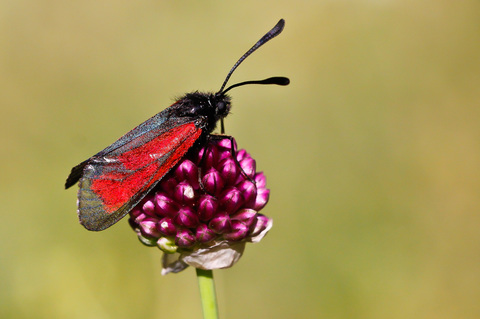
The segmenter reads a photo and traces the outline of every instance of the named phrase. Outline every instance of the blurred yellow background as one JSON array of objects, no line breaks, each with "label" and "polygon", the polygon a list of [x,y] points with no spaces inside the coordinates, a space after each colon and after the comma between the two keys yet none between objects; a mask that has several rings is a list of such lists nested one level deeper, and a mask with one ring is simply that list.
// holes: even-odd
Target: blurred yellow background
[{"label": "blurred yellow background", "polygon": [[232,90],[233,112],[226,121],[226,130],[257,159],[257,168],[266,172],[271,193],[270,204],[262,211],[274,219],[274,228],[261,244],[249,245],[241,261],[232,269],[215,271],[221,318],[480,318],[480,1],[397,1],[393,0],[224,2],[220,1],[0,1],[0,47],[1,173],[0,196],[3,217],[0,226],[0,318],[202,318],[194,269],[164,277],[160,275],[160,250],[141,246],[126,220],[100,233],[88,232],[77,223],[75,190],[62,189],[71,167],[99,151],[138,124],[171,104],[175,97],[194,90],[217,91],[233,63],[282,17],[286,20],[285,32],[247,59],[232,77],[230,83],[281,75],[291,77],[290,87],[252,86]]}]

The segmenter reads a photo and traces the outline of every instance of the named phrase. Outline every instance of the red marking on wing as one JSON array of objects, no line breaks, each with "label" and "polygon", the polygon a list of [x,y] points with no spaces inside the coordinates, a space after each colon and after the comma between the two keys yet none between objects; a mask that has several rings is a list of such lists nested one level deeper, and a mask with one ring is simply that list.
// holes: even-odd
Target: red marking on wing
[{"label": "red marking on wing", "polygon": [[175,127],[150,141],[140,145],[115,157],[108,157],[108,160],[113,160],[110,165],[106,163],[101,175],[93,180],[91,186],[91,190],[96,193],[103,203],[105,212],[112,213],[121,207],[126,203],[135,195],[140,192],[146,191],[151,185],[163,177],[185,154],[200,136],[202,131],[201,129],[197,129],[193,123],[190,123]]}]

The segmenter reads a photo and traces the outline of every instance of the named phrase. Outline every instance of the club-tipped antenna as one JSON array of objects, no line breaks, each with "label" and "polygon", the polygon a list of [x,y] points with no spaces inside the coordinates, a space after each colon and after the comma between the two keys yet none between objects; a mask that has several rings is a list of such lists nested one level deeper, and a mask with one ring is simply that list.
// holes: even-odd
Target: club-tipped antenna
[{"label": "club-tipped antenna", "polygon": [[[282,32],[285,25],[285,21],[281,18],[276,25],[268,32],[253,46],[236,62],[228,74],[223,83],[218,93],[226,93],[223,90],[225,87],[232,74],[239,65],[250,55],[260,47],[264,44],[278,35]],[[278,84],[277,82],[267,83],[257,83],[263,81],[246,81],[252,83],[248,83],[248,84]],[[247,83],[239,83],[234,86],[242,85]],[[234,88],[233,86],[228,89]],[[285,84],[280,84],[281,85],[287,85]],[[274,78],[269,78],[272,79]],[[262,80],[265,81],[267,80]]]},{"label": "club-tipped antenna", "polygon": [[220,93],[224,94],[228,91],[236,87],[237,87],[250,84],[272,84],[284,86],[289,84],[290,82],[289,78],[283,77],[272,77],[262,80],[254,80],[246,81],[234,84],[229,87]]}]

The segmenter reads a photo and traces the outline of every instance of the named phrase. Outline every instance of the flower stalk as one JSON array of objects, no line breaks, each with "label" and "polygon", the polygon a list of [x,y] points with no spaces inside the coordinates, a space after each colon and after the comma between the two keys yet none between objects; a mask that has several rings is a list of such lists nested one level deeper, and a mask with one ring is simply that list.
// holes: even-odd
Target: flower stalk
[{"label": "flower stalk", "polygon": [[203,319],[218,319],[218,310],[214,283],[213,274],[212,270],[205,270],[196,268],[196,271],[199,287],[203,313]]}]

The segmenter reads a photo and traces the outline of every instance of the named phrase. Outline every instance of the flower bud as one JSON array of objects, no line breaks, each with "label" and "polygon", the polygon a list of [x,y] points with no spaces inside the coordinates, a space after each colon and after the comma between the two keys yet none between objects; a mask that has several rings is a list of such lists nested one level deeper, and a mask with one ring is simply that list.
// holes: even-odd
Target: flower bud
[{"label": "flower bud", "polygon": [[216,215],[216,216],[212,218],[208,225],[210,229],[219,234],[221,234],[230,231],[231,227],[231,224],[230,219],[227,213],[223,212],[221,212]]},{"label": "flower bud", "polygon": [[186,229],[182,229],[177,232],[175,239],[175,242],[179,247],[186,248],[190,247],[195,244],[195,237],[193,233],[190,230]]},{"label": "flower bud", "polygon": [[196,232],[196,236],[195,234],[196,240],[200,243],[206,243],[216,238],[217,236],[217,234],[212,230],[208,228],[206,224],[201,224],[197,227]]},{"label": "flower bud", "polygon": [[175,200],[179,203],[183,205],[191,205],[195,200],[195,193],[193,188],[190,184],[185,181],[178,183],[174,190],[173,195]]},{"label": "flower bud", "polygon": [[161,235],[159,229],[158,231],[157,224],[158,220],[154,218],[148,217],[143,220],[139,223],[139,227],[141,232],[143,236],[148,237],[157,237],[157,238]]},{"label": "flower bud", "polygon": [[266,177],[263,172],[258,172],[255,176],[255,183],[258,189],[267,187],[266,186]]},{"label": "flower bud", "polygon": [[239,162],[241,167],[246,175],[251,178],[254,178],[256,167],[256,163],[254,159],[250,157],[246,157],[240,161]]},{"label": "flower bud", "polygon": [[224,182],[225,180],[225,185],[230,185],[234,184],[238,177],[239,173],[239,167],[238,165],[233,158],[229,157],[230,158],[225,158],[219,165],[219,172],[221,176],[223,176]]},{"label": "flower bud", "polygon": [[199,185],[198,180],[198,167],[191,161],[187,159],[186,159],[180,163],[177,167],[175,171],[176,178],[180,181],[185,181],[189,183],[194,189],[198,189]]},{"label": "flower bud", "polygon": [[245,180],[238,185],[237,184],[238,191],[243,195],[245,203],[245,206],[250,207],[254,206],[257,195],[257,186],[252,182],[248,180]]},{"label": "flower bud", "polygon": [[264,208],[264,207],[268,202],[269,198],[270,190],[265,188],[259,188],[257,192],[257,196],[255,200],[255,202],[252,208],[257,211],[258,211]]},{"label": "flower bud", "polygon": [[234,187],[228,187],[219,197],[219,205],[224,211],[229,212],[235,212],[240,208],[244,201],[241,191]]},{"label": "flower bud", "polygon": [[137,234],[139,241],[143,244],[147,246],[151,247],[156,245],[156,238],[150,237],[144,237],[139,229],[138,228]]},{"label": "flower bud", "polygon": [[180,208],[177,214],[174,218],[174,222],[178,225],[183,226],[188,228],[192,228],[197,226],[199,222],[198,216],[197,216],[195,211],[190,207],[186,206]]},{"label": "flower bud", "polygon": [[150,216],[154,217],[155,215],[155,205],[153,201],[151,200],[147,200],[143,202],[142,208],[144,213]]},{"label": "flower bud", "polygon": [[170,177],[172,178],[166,178],[166,179],[161,181],[160,186],[161,190],[167,194],[167,195],[171,195],[176,186],[177,186],[178,182],[175,177]]},{"label": "flower bud", "polygon": [[202,166],[206,168],[208,167],[212,167],[216,166],[217,163],[219,158],[219,152],[217,147],[206,147],[206,148],[203,154],[202,153],[201,162]]},{"label": "flower bud", "polygon": [[206,192],[213,195],[218,195],[224,186],[224,182],[220,174],[217,170],[213,169],[210,169],[204,176],[202,180],[202,182]]},{"label": "flower bud", "polygon": [[142,220],[146,218],[147,216],[142,210],[138,208],[134,208],[130,213],[131,219],[133,223],[139,224]]},{"label": "flower bud", "polygon": [[231,230],[229,233],[223,234],[223,237],[228,240],[235,241],[239,241],[245,238],[248,234],[249,229],[245,224],[240,221],[236,220],[232,220],[231,223]]},{"label": "flower bud", "polygon": [[263,215],[259,214],[256,219],[256,223],[252,231],[251,230],[250,236],[256,236],[266,229],[267,225],[269,221],[269,218]]},{"label": "flower bud", "polygon": [[242,149],[240,150],[236,153],[236,158],[238,162],[239,162],[245,158],[251,156],[245,151],[247,150]]},{"label": "flower bud", "polygon": [[162,192],[157,192],[155,195],[155,201],[157,209],[157,214],[160,216],[164,216],[173,217],[177,212],[179,208],[179,206],[173,199]]},{"label": "flower bud", "polygon": [[172,236],[176,235],[177,231],[177,228],[174,223],[171,217],[165,217],[158,222],[158,228],[161,233],[162,234],[166,236]]},{"label": "flower bud", "polygon": [[201,221],[207,221],[211,219],[215,214],[217,210],[218,206],[216,199],[212,196],[207,194],[201,196],[198,203],[198,207],[197,212],[198,216]]},{"label": "flower bud", "polygon": [[230,216],[232,221],[235,220],[240,221],[246,225],[249,229],[252,229],[255,225],[257,221],[257,213],[255,210],[251,209],[243,209],[232,215]]},{"label": "flower bud", "polygon": [[159,248],[166,253],[172,254],[176,252],[178,248],[179,247],[175,245],[175,241],[169,238],[165,237],[160,237],[156,243]]},{"label": "flower bud", "polygon": [[232,147],[232,143],[233,141],[233,146],[234,154],[237,150],[237,144],[235,140],[234,139],[224,138],[226,139],[222,139],[217,142],[217,147],[222,148],[224,152],[225,151],[231,153]]}]

